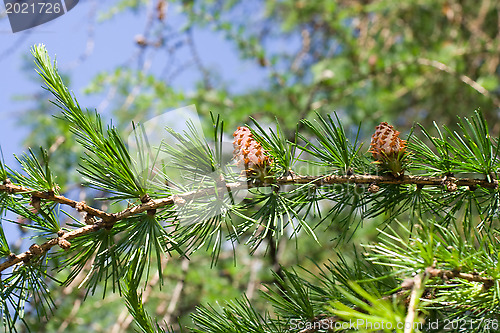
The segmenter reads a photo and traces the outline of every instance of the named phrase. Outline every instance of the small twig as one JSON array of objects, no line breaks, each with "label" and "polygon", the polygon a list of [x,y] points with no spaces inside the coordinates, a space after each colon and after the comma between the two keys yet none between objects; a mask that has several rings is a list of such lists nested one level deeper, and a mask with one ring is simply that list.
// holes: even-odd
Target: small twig
[{"label": "small twig", "polygon": [[[311,110],[313,103],[315,97],[320,89],[320,85],[321,84],[318,83],[314,84],[309,92],[307,100],[303,108],[299,112],[298,119],[305,119],[308,114]],[[295,133],[290,133],[288,136],[288,141],[294,142],[295,140]],[[302,130],[305,125],[305,123],[303,122],[299,122],[296,131],[298,131]]]},{"label": "small twig", "polygon": [[463,74],[458,73],[454,69],[439,61],[422,58],[418,58],[417,61],[418,64],[432,67],[444,72],[445,72],[458,78],[464,83],[471,87],[479,93],[491,99],[495,105],[495,106],[500,107],[500,101],[497,97],[493,95],[485,88],[476,81],[469,77]]},{"label": "small twig", "polygon": [[50,147],[48,151],[49,155],[55,152],[65,141],[66,140],[64,136],[60,135],[59,135],[54,142]]},{"label": "small twig", "polygon": [[181,264],[181,276],[178,281],[172,293],[171,299],[165,314],[163,318],[163,322],[170,324],[171,319],[177,307],[178,303],[181,298],[182,292],[185,284],[185,280],[188,270],[190,262],[188,258],[183,257]]},{"label": "small twig", "polygon": [[[131,316],[127,308],[124,308],[118,317],[115,323],[112,327],[110,331],[110,333],[116,333],[125,332],[128,327],[132,324],[134,319],[132,315]],[[143,301],[144,299],[144,293],[143,295]]]},{"label": "small twig", "polygon": [[67,66],[65,70],[72,70],[80,65],[90,57],[94,50],[95,46],[95,35],[96,15],[98,8],[99,1],[93,0],[87,16],[84,21],[87,25],[87,37],[85,49],[79,56],[79,57]]},{"label": "small twig", "polygon": [[[36,254],[29,250],[23,253],[17,255],[13,254],[4,262],[0,264],[0,272],[21,262],[28,263],[33,257],[42,255],[47,252],[54,246],[59,245],[63,247],[69,244],[69,240],[103,229],[110,229],[117,221],[122,220],[131,216],[173,204],[175,203],[176,198],[189,199],[189,200],[215,193],[215,189],[206,189],[198,191],[193,191],[161,199],[151,200],[145,203],[125,209],[126,210],[113,214],[109,214],[88,206],[84,203],[71,200],[67,198],[49,193],[32,190],[22,187],[7,183],[0,186],[0,192],[17,193],[29,193],[33,196],[38,197],[73,207],[79,211],[83,211],[102,218],[95,223],[64,233],[57,237],[51,239],[40,245],[36,245]],[[247,183],[233,183],[225,185],[231,188],[236,188],[242,186]]]},{"label": "small twig", "polygon": [[301,49],[297,54],[294,59],[291,66],[291,70],[294,72],[298,71],[303,60],[307,54],[310,50],[311,43],[311,39],[309,31],[305,28],[303,28],[301,33],[302,41],[302,45]]},{"label": "small twig", "polygon": [[252,256],[250,260],[250,262],[248,266],[250,271],[249,274],[249,279],[245,293],[246,297],[250,300],[252,300],[253,299],[256,286],[257,285],[258,273],[260,267],[259,263],[260,259],[258,256]]},{"label": "small twig", "polygon": [[94,232],[99,230],[103,228],[103,224],[101,219],[101,222],[93,225],[88,225],[83,227],[66,233],[61,237],[53,238],[46,242],[41,245],[37,246],[36,254],[29,250],[18,255],[12,254],[11,255],[8,260],[0,264],[0,272],[1,272],[10,267],[22,262],[26,263],[30,261],[33,257],[42,255],[50,250],[54,246],[58,245],[62,240],[68,241],[74,238]]},{"label": "small twig", "polygon": [[[284,273],[280,264],[279,256],[276,241],[273,236],[273,233],[269,230],[266,235],[266,239],[268,240],[269,251],[268,256],[269,257],[272,271],[276,274],[271,283],[271,284],[275,284],[282,285],[278,283],[278,279],[285,281]],[[280,293],[283,290],[279,287]]]},{"label": "small twig", "polygon": [[478,274],[463,273],[458,270],[444,270],[438,269],[431,267],[426,268],[426,273],[431,277],[439,277],[448,279],[457,278],[466,280],[470,282],[478,282],[483,283],[484,289],[486,290],[492,287],[495,283],[495,279],[490,277],[485,277]]},{"label": "small twig", "polygon": [[407,315],[405,319],[405,326],[404,333],[413,333],[413,327],[416,315],[417,307],[418,303],[423,291],[422,286],[422,278],[420,274],[417,274],[413,280],[413,286],[412,291],[410,296],[410,300],[407,312]]},{"label": "small twig", "polygon": [[65,331],[69,325],[73,320],[78,312],[82,304],[82,300],[81,298],[77,298],[74,302],[72,309],[70,313],[65,319],[57,331],[57,333],[61,333]]},{"label": "small twig", "polygon": [[207,90],[211,90],[212,86],[210,80],[210,73],[203,64],[195,44],[192,29],[188,29],[186,33],[187,35],[187,44],[191,53],[194,62],[199,71],[201,72],[203,81],[204,88]]}]

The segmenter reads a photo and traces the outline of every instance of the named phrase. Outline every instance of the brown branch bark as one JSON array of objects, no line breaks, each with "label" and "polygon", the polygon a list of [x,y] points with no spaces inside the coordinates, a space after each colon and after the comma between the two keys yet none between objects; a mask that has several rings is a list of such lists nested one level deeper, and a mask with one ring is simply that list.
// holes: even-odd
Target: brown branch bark
[{"label": "brown branch bark", "polygon": [[337,176],[333,175],[320,177],[316,176],[291,176],[278,179],[277,183],[281,185],[300,184],[307,184],[309,183],[317,185],[340,184],[352,183],[353,184],[389,184],[402,185],[413,184],[423,186],[443,186],[447,184],[447,182],[451,181],[458,186],[464,186],[475,187],[480,186],[486,188],[494,189],[498,187],[498,181],[489,182],[488,180],[484,179],[463,178],[437,177],[432,177],[405,175],[399,178],[395,178],[390,175],[353,175]]},{"label": "brown branch bark", "polygon": [[8,260],[0,264],[0,272],[1,272],[10,267],[22,262],[29,262],[34,256],[38,256],[43,254],[49,251],[52,247],[57,245],[61,243],[61,241],[68,241],[77,237],[93,232],[97,231],[104,227],[102,220],[97,223],[92,225],[88,225],[78,229],[68,232],[64,233],[61,237],[57,237],[49,240],[41,245],[34,245],[30,246],[30,250],[17,255],[11,254]]},{"label": "brown branch bark", "polygon": [[6,192],[12,194],[29,194],[34,197],[69,206],[81,212],[86,212],[91,215],[98,217],[105,221],[107,221],[113,218],[111,214],[105,212],[94,208],[87,205],[83,202],[74,201],[63,196],[57,195],[52,191],[45,191],[45,192],[27,188],[12,184],[8,179],[1,183],[0,184],[0,192]]},{"label": "brown branch bark", "polygon": [[470,282],[479,282],[483,284],[483,288],[486,290],[492,287],[496,281],[494,278],[482,276],[480,274],[468,273],[463,273],[457,270],[444,270],[438,269],[431,267],[426,268],[426,273],[431,277],[439,277],[449,279],[457,278],[469,281]]},{"label": "brown branch bark", "polygon": [[[42,192],[11,184],[9,180],[0,185],[0,192],[15,193],[28,193],[32,196],[72,207],[78,210],[102,218],[93,224],[89,225],[67,232],[61,232],[60,236],[51,239],[40,245],[33,244],[28,251],[17,255],[13,254],[4,262],[0,264],[0,272],[10,267],[23,262],[29,262],[33,257],[42,255],[49,251],[52,247],[58,245],[65,248],[70,246],[69,241],[77,237],[105,228],[110,229],[118,221],[144,212],[153,211],[156,209],[184,201],[214,194],[216,190],[212,188],[188,192],[146,202],[139,205],[130,207],[118,213],[110,214],[91,207],[82,202],[78,202],[49,192]],[[246,183],[230,183],[226,184],[226,188],[231,189],[246,186]]]},{"label": "brown branch bark", "polygon": [[[63,232],[58,236],[40,245],[33,244],[28,251],[17,255],[12,254],[6,261],[0,264],[0,272],[12,266],[22,262],[27,262],[35,256],[41,255],[49,251],[53,246],[58,245],[64,248],[68,247],[69,241],[77,237],[105,228],[110,229],[118,221],[148,211],[153,212],[159,208],[216,193],[216,189],[212,188],[188,192],[159,199],[150,200],[142,204],[130,207],[120,212],[111,214],[89,206],[85,203],[72,200],[49,191],[39,191],[12,184],[9,179],[0,184],[0,192],[26,194],[49,201],[69,206],[77,210],[99,218],[95,223],[67,232]],[[397,185],[412,184],[423,186],[448,186],[451,178],[443,177],[433,177],[413,176],[409,175],[398,178],[388,175],[358,175],[302,176],[293,175],[276,179],[274,184],[283,185],[290,185],[313,184],[318,186],[336,184],[393,184]],[[461,178],[457,179],[452,178],[452,182],[458,186],[468,186],[472,189],[479,186],[486,188],[498,188],[498,181],[490,182],[484,179]],[[257,186],[241,182],[223,184],[217,191],[225,188],[229,190]],[[259,186],[270,186],[273,184],[264,184]]]}]

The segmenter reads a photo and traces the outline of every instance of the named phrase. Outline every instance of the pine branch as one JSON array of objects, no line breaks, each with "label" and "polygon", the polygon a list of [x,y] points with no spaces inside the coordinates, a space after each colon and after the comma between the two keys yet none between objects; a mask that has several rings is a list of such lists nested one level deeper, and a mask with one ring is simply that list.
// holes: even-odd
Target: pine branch
[{"label": "pine branch", "polygon": [[489,181],[485,179],[444,177],[432,177],[407,175],[396,178],[391,175],[333,175],[329,176],[291,176],[277,179],[277,183],[281,185],[302,184],[328,185],[333,184],[343,184],[350,183],[358,185],[365,184],[382,184],[405,185],[413,184],[419,186],[446,186],[448,190],[454,190],[457,188],[451,184],[458,186],[467,186],[473,189],[479,186],[486,188],[496,189],[498,186],[498,180]]},{"label": "pine branch", "polygon": [[[68,232],[61,232],[61,236],[52,239],[40,245],[32,245],[34,251],[29,250],[19,255],[11,255],[7,261],[0,264],[0,272],[18,263],[30,261],[32,257],[46,253],[54,246],[63,243],[80,236],[105,228],[110,229],[118,221],[145,212],[154,213],[156,209],[177,203],[181,200],[188,200],[215,194],[218,190],[233,190],[240,188],[257,186],[243,182],[228,183],[216,189],[212,188],[188,192],[159,199],[152,199],[139,205],[130,207],[118,213],[110,214],[89,206],[84,203],[72,200],[49,191],[43,192],[12,184],[9,180],[5,180],[0,186],[0,192],[13,193],[28,193],[32,196],[72,207],[79,211],[84,211],[93,216],[101,218],[97,223]],[[326,185],[351,183],[356,184],[393,184],[397,185],[414,184],[418,186],[445,186],[450,190],[454,190],[458,186],[468,186],[471,190],[478,186],[489,188],[498,188],[498,180],[489,181],[484,179],[440,177],[406,176],[396,178],[390,175],[381,176],[375,175],[358,175],[302,176],[292,175],[285,177],[277,178],[274,184],[285,185],[298,185],[303,184]],[[271,183],[259,184],[259,186],[271,186]]]},{"label": "pine branch", "polygon": [[[414,322],[418,311],[418,303],[425,286],[423,282],[404,283],[384,297],[377,291],[374,296],[346,279],[338,295],[349,303],[335,302],[333,312],[337,317],[315,316],[315,304],[309,298],[303,280],[286,273],[291,286],[285,285],[284,273],[278,264],[275,239],[284,234],[283,229],[296,219],[300,227],[292,226],[295,233],[302,228],[314,236],[311,226],[305,222],[313,203],[323,199],[340,202],[330,210],[335,215],[348,206],[350,192],[337,196],[322,191],[337,184],[369,185],[363,205],[372,205],[365,217],[373,217],[394,207],[390,192],[404,190],[397,185],[415,185],[419,190],[426,186],[442,187],[451,193],[464,186],[472,193],[476,188],[497,189],[498,141],[490,139],[485,119],[478,112],[473,119],[459,122],[463,137],[446,129],[450,138],[430,139],[437,153],[420,140],[412,146],[413,154],[406,150],[406,141],[399,138],[400,133],[386,123],[380,124],[372,137],[371,152],[377,168],[362,154],[358,134],[352,144],[339,120],[319,118],[318,124],[302,121],[316,136],[317,142],[296,133],[307,144],[303,147],[286,140],[278,123],[275,131],[266,131],[255,121],[256,131],[240,127],[235,133],[236,159],[245,166],[246,181],[236,180],[237,174],[223,172],[222,146],[223,124],[219,118],[213,120],[215,142],[220,144],[214,152],[194,128],[183,135],[170,131],[180,144],[164,148],[174,158],[173,165],[192,174],[194,179],[217,172],[217,177],[192,191],[163,184],[152,190],[138,171],[125,144],[113,126],[104,131],[99,115],[83,112],[49,60],[46,52],[41,46],[33,51],[45,82],[55,97],[78,140],[89,151],[80,166],[82,175],[89,179],[89,186],[117,194],[107,200],[125,200],[142,202],[115,213],[109,213],[59,195],[45,157],[41,165],[33,154],[20,162],[28,175],[1,173],[0,193],[24,195],[21,199],[30,198],[34,207],[44,201],[71,207],[86,214],[87,225],[71,231],[60,230],[59,223],[47,230],[58,235],[40,245],[34,244],[25,253],[10,256],[0,267],[0,272],[16,264],[27,263],[33,258],[41,256],[57,245],[64,249],[70,248],[72,239],[78,249],[78,237],[104,229],[111,230],[118,221],[127,219],[130,235],[138,235],[138,244],[144,244],[145,251],[138,245],[126,244],[127,236],[114,248],[110,241],[114,233],[104,233],[98,253],[113,252],[108,256],[102,254],[100,264],[105,268],[97,274],[96,282],[108,275],[108,269],[118,276],[118,257],[124,254],[123,262],[134,263],[140,269],[129,278],[129,309],[145,331],[154,331],[151,319],[144,311],[136,289],[153,246],[159,258],[164,248],[159,239],[165,235],[163,227],[157,224],[157,209],[168,206],[182,206],[199,198],[223,198],[220,193],[230,193],[251,188],[272,187],[273,191],[255,191],[256,199],[251,204],[226,206],[224,200],[205,203],[203,211],[225,211],[215,217],[194,211],[189,214],[197,218],[186,229],[175,229],[184,238],[169,244],[203,244],[214,225],[221,226],[224,217],[233,214],[243,218],[241,210],[263,207],[235,228],[235,233],[230,235],[232,241],[255,226],[263,227],[264,233],[251,236],[251,241],[258,245],[264,237],[268,239],[276,280],[287,296],[286,300],[278,303],[285,319],[292,313],[322,325],[342,320],[350,315],[384,317],[386,313],[369,310],[366,304],[378,305],[390,311],[389,320],[399,320],[405,308],[394,309],[387,305],[389,298],[405,295],[405,302],[408,309],[407,322]],[[457,278],[483,283],[485,291],[495,284],[495,280],[470,274],[429,268],[431,261],[424,264],[426,277]],[[305,163],[325,167],[330,174],[317,176],[296,174],[292,168],[298,160],[296,148],[318,160]],[[248,325],[282,325],[280,321],[274,322],[242,309],[248,305],[239,302],[242,314],[248,317]],[[379,191],[379,184],[388,186],[379,194],[388,194],[388,201],[377,201],[380,196],[370,194]],[[482,174],[484,178],[454,177],[469,172]],[[73,260],[80,266],[90,258],[87,254]],[[202,313],[198,319],[209,327],[220,327],[209,322]],[[432,190],[415,192],[413,200],[429,192],[447,194]],[[221,324],[230,320],[231,311],[220,316]],[[136,221],[146,212],[144,228]],[[169,209],[168,218],[182,218]],[[114,230],[119,233],[122,227],[119,223]],[[281,233],[275,233],[277,225],[281,225]],[[414,153],[414,168],[409,168]],[[403,175],[413,170],[418,175]],[[414,288],[409,300],[407,290]],[[284,185],[296,185],[292,191]],[[112,257],[111,266],[104,261]],[[32,216],[45,213],[40,209]],[[352,207],[360,207],[355,200]],[[310,196],[309,189],[313,189],[314,195]],[[155,245],[148,240],[151,235]]]}]

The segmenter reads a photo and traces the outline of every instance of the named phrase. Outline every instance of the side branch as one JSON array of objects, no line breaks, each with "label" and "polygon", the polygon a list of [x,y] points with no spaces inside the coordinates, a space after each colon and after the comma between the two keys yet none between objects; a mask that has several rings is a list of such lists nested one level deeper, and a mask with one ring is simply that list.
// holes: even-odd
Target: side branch
[{"label": "side branch", "polygon": [[[411,279],[407,279],[402,282],[401,287],[397,292],[384,296],[379,300],[394,300],[394,298],[402,300],[408,305],[408,312],[404,322],[410,324],[406,327],[412,327],[415,320],[416,310],[415,304],[420,296],[421,298],[423,279],[424,277],[439,278],[449,280],[456,278],[462,279],[471,282],[478,282],[483,283],[483,289],[486,290],[494,286],[496,280],[494,278],[482,276],[478,274],[464,273],[457,270],[453,270],[437,269],[433,267],[426,267],[424,276],[418,275]],[[343,319],[337,316],[328,316],[323,314],[318,316],[313,320],[307,323],[306,327],[297,333],[313,333],[326,328],[333,330],[338,326],[335,324]],[[352,308],[357,311],[363,311],[358,307]],[[409,295],[408,290],[412,290]]]},{"label": "side branch", "polygon": [[98,209],[89,206],[83,202],[74,201],[63,196],[57,195],[52,191],[46,191],[44,192],[35,190],[12,184],[10,180],[6,179],[3,183],[0,183],[0,192],[5,192],[13,194],[29,194],[33,197],[39,198],[69,206],[81,212],[86,212],[91,215],[100,218],[105,221],[111,220],[113,218],[112,214],[107,213]]},{"label": "side branch", "polygon": [[52,247],[57,245],[61,243],[61,241],[68,241],[77,237],[93,232],[97,231],[103,227],[102,219],[101,221],[97,223],[92,225],[88,225],[78,229],[68,232],[64,233],[62,236],[50,239],[50,240],[40,245],[34,245],[30,246],[30,250],[17,255],[11,254],[8,260],[0,264],[0,272],[1,272],[10,267],[22,262],[26,263],[30,261],[33,257],[42,255],[49,251]]},{"label": "side branch", "polygon": [[487,290],[492,287],[495,283],[495,279],[491,277],[485,277],[478,274],[464,273],[457,270],[445,270],[437,269],[429,266],[426,270],[427,274],[432,277],[439,277],[449,279],[457,278],[465,280],[471,282],[478,282],[483,284],[483,289]]}]

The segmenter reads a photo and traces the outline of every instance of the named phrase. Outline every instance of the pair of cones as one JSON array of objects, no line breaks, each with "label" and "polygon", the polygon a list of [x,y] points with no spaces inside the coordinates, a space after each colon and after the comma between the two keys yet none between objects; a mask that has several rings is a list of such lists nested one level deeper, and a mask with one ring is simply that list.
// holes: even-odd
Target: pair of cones
[{"label": "pair of cones", "polygon": [[[404,162],[406,155],[406,141],[399,138],[400,132],[394,129],[394,127],[386,122],[383,122],[375,127],[376,130],[371,139],[370,150],[375,161],[380,166],[381,170],[388,171],[395,177],[399,177],[403,175],[404,171]],[[241,126],[233,134],[234,138],[233,145],[235,149],[234,156],[238,165],[244,165],[247,176],[266,175],[272,160],[266,154],[260,143],[255,140],[249,128]]]}]

